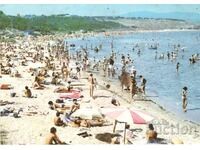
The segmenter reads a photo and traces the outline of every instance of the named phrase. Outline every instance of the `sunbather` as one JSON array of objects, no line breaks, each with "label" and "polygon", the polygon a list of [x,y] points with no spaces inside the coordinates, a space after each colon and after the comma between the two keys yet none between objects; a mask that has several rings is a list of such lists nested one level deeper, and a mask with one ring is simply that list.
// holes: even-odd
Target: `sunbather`
[{"label": "sunbather", "polygon": [[156,143],[157,141],[157,133],[154,129],[154,128],[152,124],[150,124],[148,125],[149,131],[148,129],[146,133],[147,143]]},{"label": "sunbather", "polygon": [[77,99],[73,99],[73,104],[71,108],[71,113],[75,112],[76,110],[80,109],[80,105],[77,101]]},{"label": "sunbather", "polygon": [[60,82],[57,75],[56,75],[54,76],[53,77],[51,83],[52,84],[56,85],[60,84],[61,80]]},{"label": "sunbather", "polygon": [[32,97],[32,93],[30,89],[29,90],[28,86],[25,86],[24,95],[24,97],[31,98]]},{"label": "sunbather", "polygon": [[52,102],[53,101],[49,101],[48,104],[50,109],[55,110],[61,112],[66,111],[64,110],[70,109],[70,107],[63,105],[65,104],[61,105],[57,104]]},{"label": "sunbather", "polygon": [[45,142],[45,144],[65,144],[65,142],[61,141],[56,133],[57,131],[55,127],[52,127],[50,130],[50,134],[46,137]]},{"label": "sunbather", "polygon": [[11,89],[11,87],[12,89],[11,84],[0,84],[0,89],[7,90]]},{"label": "sunbather", "polygon": [[44,88],[43,84],[42,86],[39,79],[38,76],[36,76],[33,84],[33,88],[38,89],[44,89]]},{"label": "sunbather", "polygon": [[57,126],[65,126],[66,124],[61,120],[60,116],[60,112],[56,112],[56,117],[54,119],[54,124]]}]

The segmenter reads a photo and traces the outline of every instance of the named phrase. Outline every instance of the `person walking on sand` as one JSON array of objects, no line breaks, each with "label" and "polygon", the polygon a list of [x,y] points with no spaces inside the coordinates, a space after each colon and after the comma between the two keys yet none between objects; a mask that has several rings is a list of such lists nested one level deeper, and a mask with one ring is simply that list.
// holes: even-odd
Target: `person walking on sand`
[{"label": "person walking on sand", "polygon": [[182,101],[183,105],[182,103],[183,111],[186,112],[187,112],[187,103],[188,105],[187,98],[187,87],[183,87],[182,94]]},{"label": "person walking on sand", "polygon": [[89,74],[91,75],[88,77],[89,84],[90,96],[91,97],[93,98],[94,87],[95,83],[94,81],[93,74]]},{"label": "person walking on sand", "polygon": [[57,131],[55,127],[52,127],[50,130],[50,134],[46,137],[45,142],[45,144],[67,144],[65,142],[61,141],[56,133]]}]

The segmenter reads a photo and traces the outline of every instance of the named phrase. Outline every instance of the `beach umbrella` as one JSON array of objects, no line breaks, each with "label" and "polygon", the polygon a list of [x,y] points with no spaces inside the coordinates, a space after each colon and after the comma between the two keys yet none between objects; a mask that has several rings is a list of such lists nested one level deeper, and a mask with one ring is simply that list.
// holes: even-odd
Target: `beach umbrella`
[{"label": "beach umbrella", "polygon": [[101,109],[101,113],[113,119],[115,119],[114,127],[113,130],[114,133],[116,128],[117,122],[120,122],[125,123],[124,134],[124,142],[125,144],[126,130],[127,123],[134,124],[146,124],[153,120],[154,118],[146,113],[140,110],[138,110],[134,108],[128,108],[121,107],[117,108],[103,108]]},{"label": "beach umbrella", "polygon": [[75,111],[71,116],[74,117],[80,117],[82,119],[91,119],[98,118],[102,118],[102,116],[100,110],[96,109],[98,108],[93,108],[87,107],[85,108],[81,108]]},{"label": "beach umbrella", "polygon": [[101,108],[102,115],[103,113],[104,115],[121,122],[124,122],[132,124],[146,124],[154,119],[154,118],[145,112],[142,111],[137,109],[133,108],[117,107],[119,108]]}]

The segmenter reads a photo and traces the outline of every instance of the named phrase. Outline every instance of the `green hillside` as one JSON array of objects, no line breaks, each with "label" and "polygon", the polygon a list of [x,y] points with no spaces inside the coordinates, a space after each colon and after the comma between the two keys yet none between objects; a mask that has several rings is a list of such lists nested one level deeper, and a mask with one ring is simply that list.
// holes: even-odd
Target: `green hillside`
[{"label": "green hillside", "polygon": [[45,15],[39,16],[34,16],[24,17],[17,15],[19,16],[9,16],[0,11],[0,29],[7,29],[12,28],[23,31],[28,30],[38,31],[44,33],[52,32],[57,31],[62,31],[68,32],[81,30],[88,31],[94,31],[110,29],[115,29],[124,27],[123,25],[110,21],[97,20],[96,18],[92,17],[69,16],[58,15],[44,16]]}]

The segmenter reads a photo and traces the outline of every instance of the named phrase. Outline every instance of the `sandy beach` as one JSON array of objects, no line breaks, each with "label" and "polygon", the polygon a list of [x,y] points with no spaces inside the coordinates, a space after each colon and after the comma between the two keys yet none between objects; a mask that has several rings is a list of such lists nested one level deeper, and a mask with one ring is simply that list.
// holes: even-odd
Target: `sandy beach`
[{"label": "sandy beach", "polygon": [[[55,101],[59,96],[59,94],[53,91],[60,85],[51,85],[53,84],[45,85],[45,90],[36,90],[31,88],[34,78],[28,71],[33,65],[38,63],[38,61],[29,63],[28,61],[27,66],[23,66],[19,63],[17,64],[20,60],[20,58],[15,61],[16,66],[13,68],[21,74],[22,78],[12,77],[9,75],[1,74],[0,83],[9,84],[13,87],[13,89],[7,90],[0,90],[0,101],[6,101],[12,103],[0,106],[0,108],[9,107],[14,108],[18,111],[21,107],[24,111],[19,113],[20,118],[14,118],[12,115],[8,116],[0,116],[1,144],[8,144],[27,145],[31,144],[44,144],[45,138],[48,133],[50,128],[54,126],[53,120],[57,111],[49,109],[48,104],[49,101]],[[171,144],[171,139],[177,137],[182,140],[186,144],[199,144],[200,138],[200,125],[184,120],[182,120],[173,114],[167,111],[163,108],[146,97],[140,97],[134,101],[132,99],[129,92],[121,90],[120,82],[114,83],[108,80],[99,72],[95,73],[88,69],[87,71],[81,71],[81,78],[75,82],[83,84],[80,86],[74,86],[74,88],[80,88],[82,97],[80,104],[80,108],[87,106],[98,108],[105,107],[114,107],[111,103],[113,96],[119,101],[121,106],[128,107],[132,107],[146,112],[155,118],[153,122],[152,122],[157,132],[159,138],[163,139],[164,143]],[[69,144],[110,144],[94,138],[98,133],[112,133],[114,120],[110,118],[105,118],[109,123],[108,125],[99,127],[92,127],[88,128],[82,127],[77,128],[68,126],[64,127],[56,127],[59,138]],[[44,47],[43,52],[48,53],[48,42],[57,39],[63,40],[67,38],[70,38],[96,35],[93,33],[86,35],[52,36],[42,36],[35,38],[30,38],[28,41],[29,47],[33,47],[40,45]],[[146,135],[147,125],[134,124],[130,124],[130,129],[135,137],[130,139],[132,144],[146,144]],[[89,95],[89,87],[87,78],[91,72],[93,73],[98,83],[94,91],[94,100]],[[25,86],[29,86],[35,98],[27,98],[23,97],[23,91]],[[31,50],[29,48],[22,48],[17,51],[15,47],[14,50],[9,50],[15,54],[19,54],[22,49],[25,51],[21,54],[27,58],[27,52]],[[55,57],[53,61],[52,61],[56,66],[54,71],[60,71],[61,65],[60,60]],[[118,124],[116,132],[122,134],[123,136],[124,124]],[[77,135],[77,134],[82,132],[87,132],[92,135],[85,138]],[[10,94],[12,91],[16,92],[16,97],[11,97]],[[73,64],[77,61],[71,58],[69,63]],[[19,43],[27,40],[27,39],[19,38]],[[108,33],[110,35],[123,34],[118,32],[116,33]],[[2,48],[1,51],[5,54],[9,52]],[[67,86],[67,82],[62,80],[63,86]],[[108,89],[106,87],[107,83],[112,86]],[[50,81],[52,77],[47,77],[46,80]],[[7,61],[1,60],[4,64]],[[52,70],[47,73],[51,74]],[[12,53],[11,57],[13,60]]]}]

